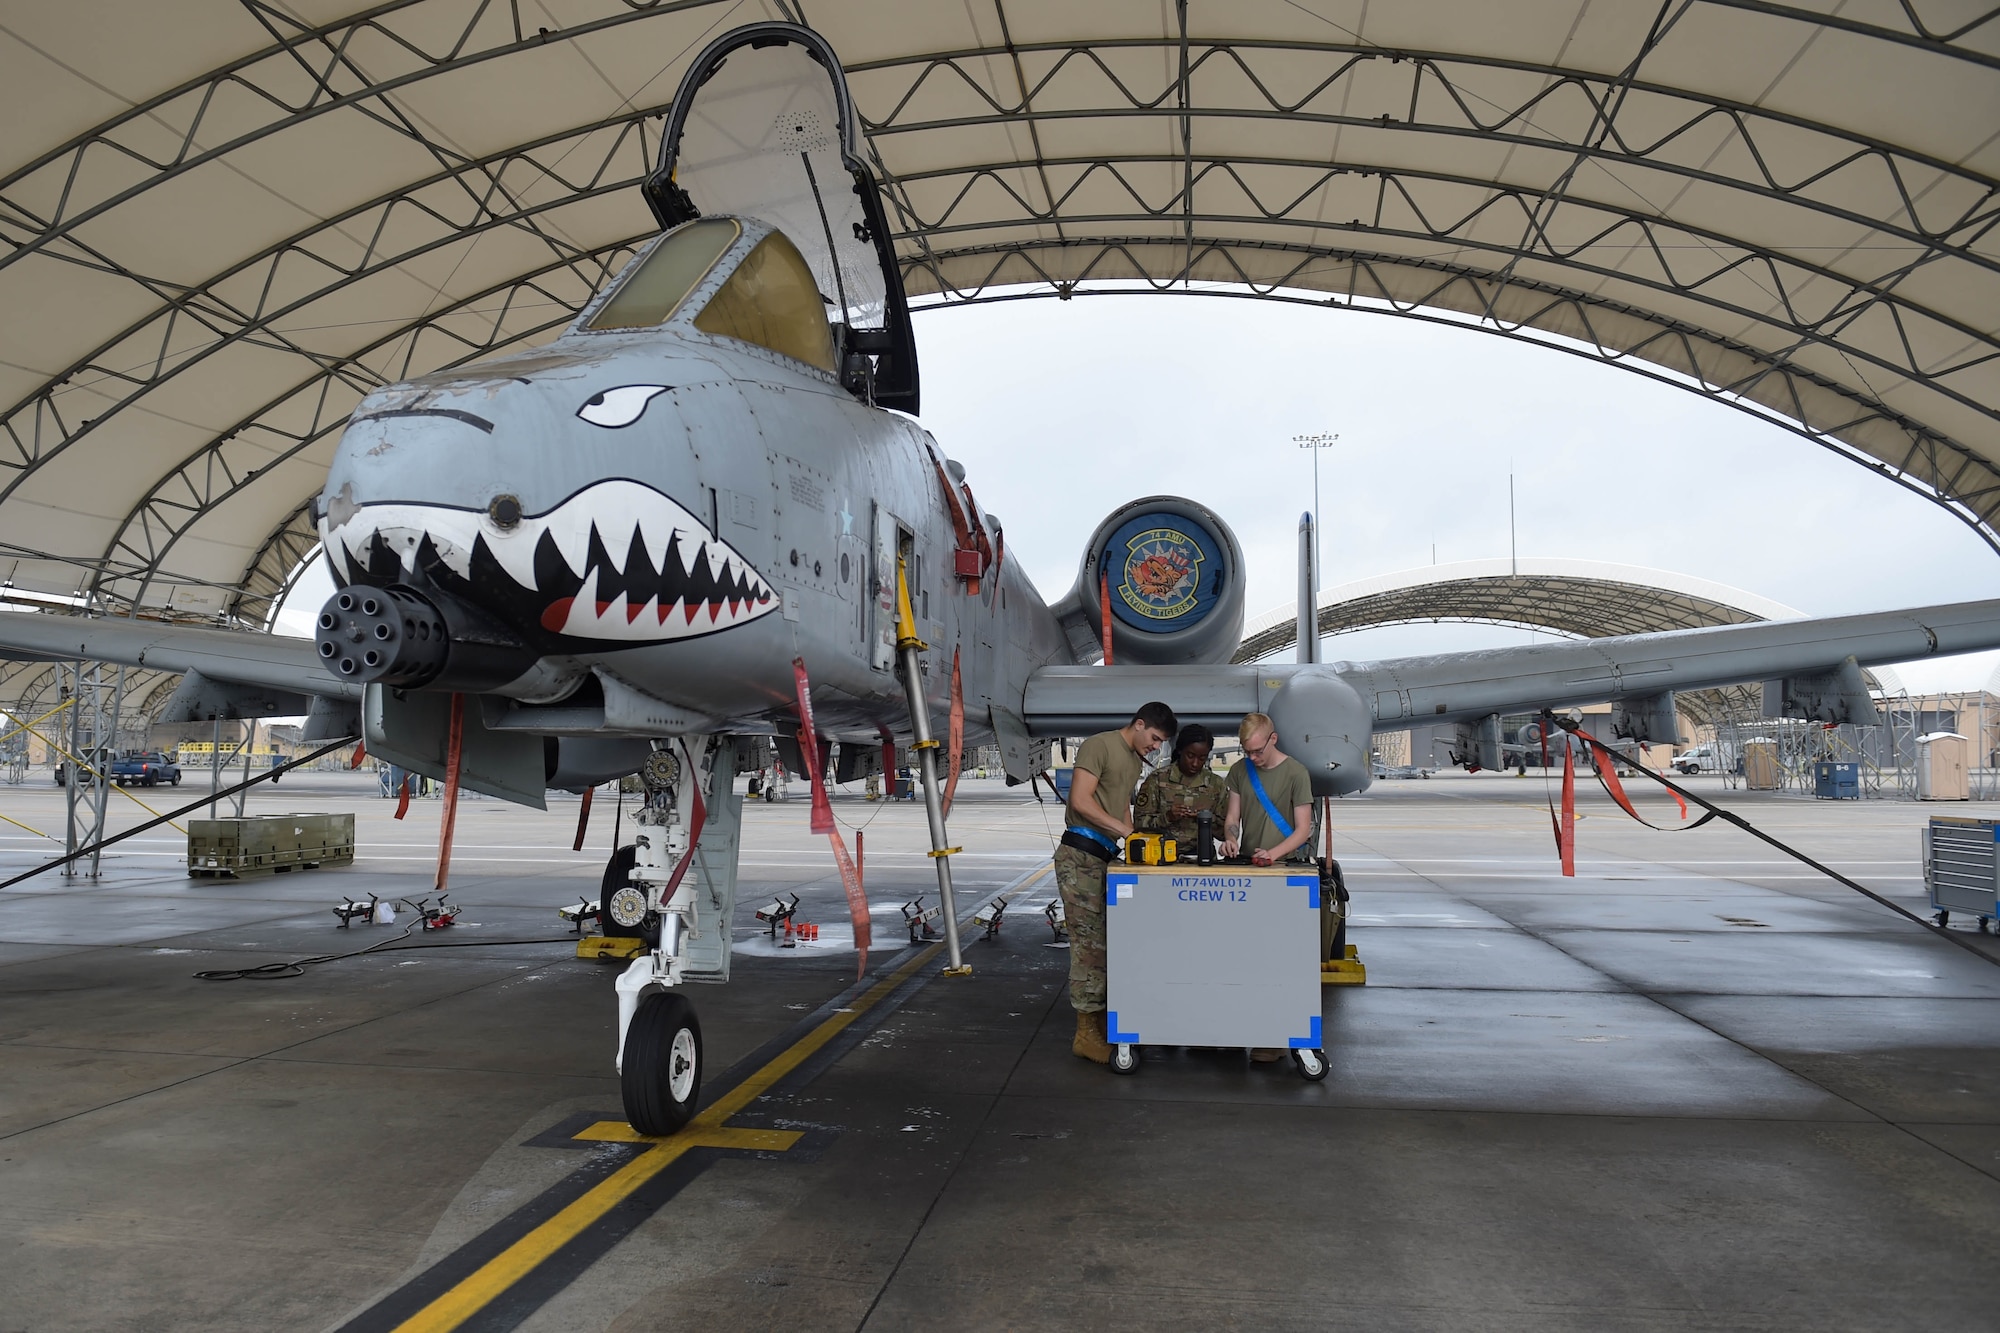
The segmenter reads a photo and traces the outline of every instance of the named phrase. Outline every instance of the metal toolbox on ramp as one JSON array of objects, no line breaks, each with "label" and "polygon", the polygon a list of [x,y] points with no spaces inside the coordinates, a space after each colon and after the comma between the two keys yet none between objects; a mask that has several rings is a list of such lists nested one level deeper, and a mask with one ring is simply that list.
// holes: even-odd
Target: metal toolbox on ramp
[{"label": "metal toolbox on ramp", "polygon": [[241,876],[351,863],[355,855],[354,814],[289,813],[189,821],[188,872],[191,877]]}]

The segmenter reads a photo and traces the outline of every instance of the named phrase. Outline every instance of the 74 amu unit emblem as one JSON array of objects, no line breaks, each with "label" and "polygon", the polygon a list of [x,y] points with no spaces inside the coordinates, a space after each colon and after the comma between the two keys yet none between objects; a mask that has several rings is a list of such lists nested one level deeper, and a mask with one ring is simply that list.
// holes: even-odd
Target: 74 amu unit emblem
[{"label": "74 amu unit emblem", "polygon": [[1160,527],[1141,531],[1127,541],[1127,553],[1118,593],[1132,611],[1154,620],[1172,620],[1185,614],[1197,603],[1203,553],[1193,538],[1173,528]]}]

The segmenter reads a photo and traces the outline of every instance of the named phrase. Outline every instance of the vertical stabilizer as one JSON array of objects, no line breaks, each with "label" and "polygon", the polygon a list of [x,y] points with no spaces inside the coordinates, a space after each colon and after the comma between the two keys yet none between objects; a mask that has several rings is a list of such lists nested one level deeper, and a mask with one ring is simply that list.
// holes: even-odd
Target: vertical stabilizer
[{"label": "vertical stabilizer", "polygon": [[1297,662],[1302,663],[1315,663],[1321,660],[1316,610],[1318,575],[1316,564],[1313,515],[1309,512],[1301,515],[1299,530],[1297,626]]}]

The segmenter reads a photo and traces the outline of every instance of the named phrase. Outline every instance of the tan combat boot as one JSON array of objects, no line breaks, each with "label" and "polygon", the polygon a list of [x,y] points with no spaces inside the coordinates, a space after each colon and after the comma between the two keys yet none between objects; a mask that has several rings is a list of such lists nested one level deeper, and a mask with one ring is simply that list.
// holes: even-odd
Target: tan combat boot
[{"label": "tan combat boot", "polygon": [[1107,1040],[1106,1015],[1103,1011],[1090,1012],[1078,1012],[1076,1029],[1072,1044],[1072,1051],[1076,1056],[1107,1066],[1112,1059],[1112,1049]]}]

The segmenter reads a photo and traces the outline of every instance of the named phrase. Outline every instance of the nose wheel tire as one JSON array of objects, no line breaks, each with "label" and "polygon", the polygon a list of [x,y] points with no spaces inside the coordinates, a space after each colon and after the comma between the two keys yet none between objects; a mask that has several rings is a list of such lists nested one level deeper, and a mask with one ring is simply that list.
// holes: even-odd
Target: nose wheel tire
[{"label": "nose wheel tire", "polygon": [[620,1079],[623,1102],[628,1121],[637,1132],[651,1136],[670,1135],[686,1125],[694,1114],[699,1096],[702,1071],[702,1038],[693,1006],[680,994],[655,991],[643,997],[626,1034]]},{"label": "nose wheel tire", "polygon": [[1140,1064],[1138,1048],[1130,1044],[1119,1044],[1114,1047],[1110,1064],[1113,1071],[1122,1075],[1136,1074]]},{"label": "nose wheel tire", "polygon": [[1292,1052],[1294,1062],[1300,1074],[1305,1080],[1313,1082],[1324,1080],[1329,1072],[1329,1066],[1322,1050],[1300,1048]]}]

